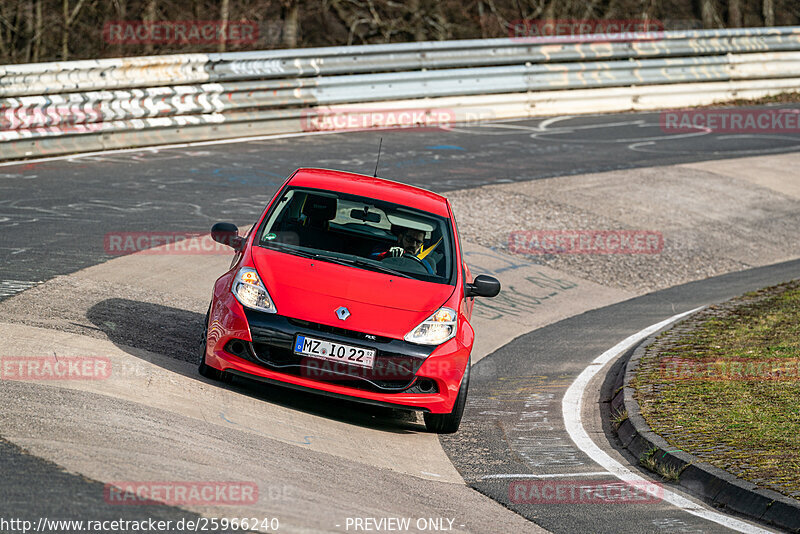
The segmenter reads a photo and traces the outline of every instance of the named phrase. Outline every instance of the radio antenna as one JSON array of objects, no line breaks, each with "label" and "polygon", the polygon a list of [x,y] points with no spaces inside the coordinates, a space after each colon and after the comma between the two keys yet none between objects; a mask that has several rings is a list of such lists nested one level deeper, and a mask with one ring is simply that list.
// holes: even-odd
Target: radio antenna
[{"label": "radio antenna", "polygon": [[378,166],[380,158],[382,143],[382,138],[381,136],[379,143],[379,148],[376,163],[375,169],[373,177],[377,177],[377,174]]}]

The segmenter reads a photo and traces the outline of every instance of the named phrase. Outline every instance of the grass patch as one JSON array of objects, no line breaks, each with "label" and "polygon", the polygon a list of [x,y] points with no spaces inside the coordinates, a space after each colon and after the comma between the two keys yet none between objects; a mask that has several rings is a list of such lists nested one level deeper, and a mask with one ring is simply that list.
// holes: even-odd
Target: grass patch
[{"label": "grass patch", "polygon": [[[740,477],[800,499],[800,283],[794,282],[749,294],[699,316],[692,332],[662,336],[661,342],[649,348],[642,360],[633,384],[644,417],[655,432],[663,436],[670,444]],[[642,457],[644,462],[656,462],[652,459]]]},{"label": "grass patch", "polygon": [[610,418],[612,425],[615,430],[618,429],[621,424],[628,419],[628,414],[627,410],[623,408],[612,413]]},{"label": "grass patch", "polygon": [[684,469],[679,469],[657,462],[656,453],[660,450],[657,448],[652,448],[640,457],[639,462],[646,469],[659,475],[663,479],[672,482],[678,482],[681,473]]},{"label": "grass patch", "polygon": [[655,459],[655,454],[659,449],[654,447],[642,454],[639,460],[640,465],[653,472],[656,472],[657,466],[658,465]]}]

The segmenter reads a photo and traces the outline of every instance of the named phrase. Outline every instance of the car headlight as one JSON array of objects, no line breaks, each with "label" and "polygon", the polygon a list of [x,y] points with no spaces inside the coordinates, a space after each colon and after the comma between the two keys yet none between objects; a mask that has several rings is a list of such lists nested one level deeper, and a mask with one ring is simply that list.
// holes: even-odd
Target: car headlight
[{"label": "car headlight", "polygon": [[415,328],[403,338],[410,343],[429,345],[438,345],[450,339],[456,335],[457,327],[457,317],[455,311],[446,307],[442,307]]},{"label": "car headlight", "polygon": [[256,270],[248,267],[243,267],[238,272],[232,286],[232,291],[236,299],[244,306],[253,309],[270,313],[276,313],[276,309],[269,295]]}]

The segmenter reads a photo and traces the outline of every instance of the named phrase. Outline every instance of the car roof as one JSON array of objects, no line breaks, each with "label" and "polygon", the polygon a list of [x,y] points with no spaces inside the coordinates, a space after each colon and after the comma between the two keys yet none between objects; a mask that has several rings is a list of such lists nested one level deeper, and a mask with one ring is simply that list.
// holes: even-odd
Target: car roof
[{"label": "car roof", "polygon": [[412,207],[448,218],[450,217],[446,198],[430,191],[386,179],[342,171],[313,168],[301,168],[296,171],[289,182],[290,186],[313,188],[340,192],[373,198]]}]

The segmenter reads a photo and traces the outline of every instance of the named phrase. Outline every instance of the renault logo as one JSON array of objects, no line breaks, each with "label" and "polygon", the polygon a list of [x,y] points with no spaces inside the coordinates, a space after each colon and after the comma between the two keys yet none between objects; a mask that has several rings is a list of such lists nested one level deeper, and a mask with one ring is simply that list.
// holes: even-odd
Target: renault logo
[{"label": "renault logo", "polygon": [[341,320],[346,320],[351,314],[349,310],[345,307],[341,307],[336,310],[337,317]]}]

